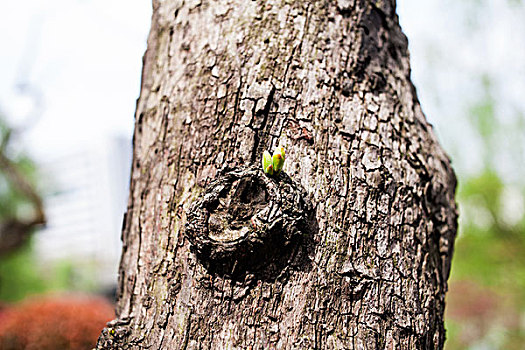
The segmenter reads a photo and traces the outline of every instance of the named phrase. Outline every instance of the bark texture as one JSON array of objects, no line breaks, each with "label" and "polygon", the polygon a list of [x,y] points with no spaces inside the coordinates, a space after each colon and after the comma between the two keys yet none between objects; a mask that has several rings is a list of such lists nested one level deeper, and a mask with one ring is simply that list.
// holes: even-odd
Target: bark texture
[{"label": "bark texture", "polygon": [[[394,1],[342,0],[338,1],[156,0],[144,66],[141,94],[137,104],[133,164],[129,204],[123,227],[123,252],[120,270],[117,317],[101,334],[98,348],[205,349],[442,349],[445,338],[443,315],[457,217],[454,199],[455,175],[421,110],[410,77],[407,41],[399,26]],[[224,260],[198,250],[197,233],[184,234],[195,206],[223,173],[258,165],[264,149],[271,150],[280,142],[287,150],[284,174],[302,191],[312,210],[311,230],[292,243],[290,250],[252,255],[255,265],[234,265],[235,253]],[[259,187],[250,185],[255,193],[247,203],[265,205],[267,198],[256,195]],[[213,218],[215,207],[208,212],[208,229],[220,231]],[[223,194],[235,202],[235,190]],[[219,204],[228,207],[229,199]]]}]

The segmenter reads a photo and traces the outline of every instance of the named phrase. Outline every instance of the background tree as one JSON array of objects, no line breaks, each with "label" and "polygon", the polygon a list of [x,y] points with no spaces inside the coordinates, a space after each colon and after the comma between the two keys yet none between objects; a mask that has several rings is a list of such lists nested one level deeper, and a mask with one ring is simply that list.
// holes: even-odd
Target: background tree
[{"label": "background tree", "polygon": [[[394,2],[342,1],[309,2],[276,0],[263,2],[156,1],[144,64],[141,95],[137,104],[133,167],[128,211],[125,218],[116,321],[109,324],[99,339],[99,348],[232,348],[442,348],[444,341],[443,308],[456,225],[455,176],[420,108],[411,83],[406,40],[399,27]],[[304,207],[309,219],[299,233],[287,236],[289,222],[281,222],[285,240],[274,233],[264,235],[242,220],[282,195],[283,208],[290,192]],[[283,176],[267,181],[262,172],[240,181],[227,171],[249,172],[246,167],[259,164],[264,149],[273,150],[280,142],[288,152]],[[201,230],[186,230],[201,208],[207,223]],[[204,192],[219,198],[204,209],[197,206]],[[260,238],[261,246],[243,246],[247,236]],[[294,189],[285,193],[269,191],[273,185]],[[212,222],[211,217],[228,218],[235,221]],[[237,241],[230,241],[226,232],[235,232]],[[206,240],[216,245],[206,251]],[[213,192],[222,182],[224,190]]]},{"label": "background tree", "polygon": [[32,234],[37,228],[45,223],[45,215],[42,201],[37,186],[37,169],[32,160],[22,152],[16,150],[16,139],[25,129],[19,128],[13,129],[4,122],[4,117],[0,114],[0,304],[5,301],[12,301],[20,299],[31,293],[40,292],[46,290],[46,284],[43,280],[41,274],[35,267],[36,263],[32,254],[31,243]]},{"label": "background tree", "polygon": [[35,187],[34,182],[34,166],[31,160],[24,155],[14,153],[10,146],[11,137],[13,130],[4,123],[3,118],[0,117],[0,257],[15,250],[26,243],[35,227],[44,224],[45,218],[42,200]]}]

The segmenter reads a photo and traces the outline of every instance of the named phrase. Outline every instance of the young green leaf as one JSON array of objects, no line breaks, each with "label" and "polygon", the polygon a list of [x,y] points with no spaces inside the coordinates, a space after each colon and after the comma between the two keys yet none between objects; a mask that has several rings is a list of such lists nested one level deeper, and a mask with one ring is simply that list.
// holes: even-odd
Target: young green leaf
[{"label": "young green leaf", "polygon": [[269,175],[273,175],[274,172],[273,169],[272,157],[268,151],[264,151],[262,161],[263,172]]},{"label": "young green leaf", "polygon": [[285,159],[285,152],[283,147],[282,146],[278,146],[274,151],[274,153],[272,158],[273,170],[275,175],[279,174],[283,167]]}]

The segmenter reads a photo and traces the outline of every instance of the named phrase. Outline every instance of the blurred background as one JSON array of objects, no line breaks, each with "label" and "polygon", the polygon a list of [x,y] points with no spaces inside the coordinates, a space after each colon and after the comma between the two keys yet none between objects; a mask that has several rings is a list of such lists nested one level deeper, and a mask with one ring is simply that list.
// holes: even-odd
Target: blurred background
[{"label": "blurred background", "polygon": [[[135,104],[139,91],[142,61],[151,15],[151,1],[99,0],[28,0],[0,3],[0,196],[0,340],[17,331],[27,344],[38,341],[40,349],[90,348],[107,320],[114,318],[112,309],[120,252],[120,228],[126,205]],[[409,40],[413,80],[423,109],[451,158],[459,179],[457,199],[460,211],[460,224],[447,299],[447,349],[521,349],[525,343],[525,100],[525,7],[521,0],[398,0],[398,12],[403,29]]]},{"label": "blurred background", "polygon": [[120,234],[122,219],[127,203],[135,104],[139,94],[142,60],[151,19],[151,1],[99,0],[27,0],[0,2],[0,332],[0,349],[92,349],[106,322],[114,318],[113,305],[121,247]]},{"label": "blurred background", "polygon": [[525,4],[519,0],[398,0],[398,12],[403,29],[408,38],[411,57],[412,76],[423,110],[451,159],[458,178],[457,200],[460,214],[459,225],[447,298],[446,319],[447,349],[525,349],[525,10]]}]

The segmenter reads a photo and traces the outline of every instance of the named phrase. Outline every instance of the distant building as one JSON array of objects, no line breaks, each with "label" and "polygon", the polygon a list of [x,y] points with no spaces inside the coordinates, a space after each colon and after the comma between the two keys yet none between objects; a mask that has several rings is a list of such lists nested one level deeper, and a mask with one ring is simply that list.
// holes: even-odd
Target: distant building
[{"label": "distant building", "polygon": [[71,266],[74,273],[80,281],[90,280],[97,288],[108,289],[114,287],[117,282],[117,273],[121,250],[121,230],[123,215],[126,210],[131,162],[131,140],[122,138],[113,138],[105,142],[93,144],[91,148],[79,152],[63,155],[39,165],[47,184],[46,189],[51,191],[43,195],[47,220],[46,227],[35,234],[35,250],[43,267],[65,262]]}]

